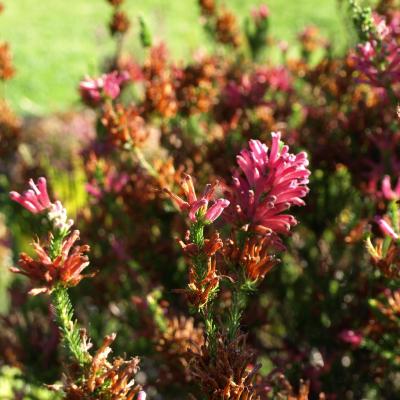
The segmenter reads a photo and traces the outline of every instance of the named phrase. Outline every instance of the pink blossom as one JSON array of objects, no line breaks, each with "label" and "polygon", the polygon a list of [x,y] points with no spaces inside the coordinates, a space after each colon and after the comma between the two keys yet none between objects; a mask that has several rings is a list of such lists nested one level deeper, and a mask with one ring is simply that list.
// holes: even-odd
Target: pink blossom
[{"label": "pink blossom", "polygon": [[356,67],[362,74],[361,82],[369,84],[376,87],[381,87],[385,88],[390,85],[400,80],[400,48],[398,45],[398,30],[394,29],[393,25],[387,26],[384,19],[378,16],[374,16],[376,31],[375,37],[371,37],[369,41],[358,45],[356,53],[353,57],[356,63]]},{"label": "pink blossom", "polygon": [[113,100],[119,96],[121,90],[121,86],[125,81],[129,79],[128,73],[119,73],[115,71],[109,74],[105,74],[98,78],[93,78],[87,77],[81,82],[79,87],[82,99],[86,104],[93,107],[99,105],[102,101],[104,97],[108,98]]},{"label": "pink blossom", "polygon": [[400,178],[398,179],[396,187],[392,189],[390,177],[387,175],[383,178],[382,183],[382,193],[385,199],[388,200],[396,200],[396,201],[400,199]]},{"label": "pink blossom", "polygon": [[339,334],[339,338],[343,341],[357,347],[362,343],[363,338],[361,334],[352,330],[344,330]]},{"label": "pink blossom", "polygon": [[291,227],[297,223],[296,219],[291,215],[282,213],[293,205],[301,206],[305,204],[302,199],[309,191],[308,186],[310,171],[306,168],[308,164],[307,153],[301,152],[296,155],[289,153],[289,147],[285,145],[280,148],[280,133],[272,133],[272,144],[270,149],[264,144],[257,140],[249,140],[250,150],[243,149],[237,157],[239,168],[235,173],[233,179],[233,186],[228,192],[231,205],[227,214],[227,219],[234,223],[243,225],[250,224],[257,232],[264,233],[272,231],[276,233],[288,233]]},{"label": "pink blossom", "polygon": [[199,220],[203,220],[206,223],[214,222],[221,214],[225,208],[229,206],[229,200],[221,199],[214,200],[214,204],[208,209],[209,203],[213,198],[218,182],[217,180],[213,185],[207,184],[202,196],[198,200],[194,187],[192,179],[190,175],[185,175],[184,179],[181,185],[185,196],[186,200],[175,194],[168,189],[163,189],[171,198],[175,205],[183,211],[187,211],[190,219],[193,223]]},{"label": "pink blossom", "polygon": [[51,207],[51,203],[48,195],[47,188],[47,183],[45,178],[42,177],[38,179],[36,185],[32,179],[30,179],[29,184],[31,188],[21,194],[14,191],[10,191],[10,197],[12,200],[17,202],[34,214],[39,213]]},{"label": "pink blossom", "polygon": [[257,7],[253,9],[251,13],[253,18],[256,22],[267,19],[268,18],[270,13],[269,10],[268,6],[265,4],[261,4],[257,9]]},{"label": "pink blossom", "polygon": [[374,218],[376,222],[384,235],[388,236],[395,240],[398,240],[400,237],[395,231],[394,228],[383,218],[378,216]]}]

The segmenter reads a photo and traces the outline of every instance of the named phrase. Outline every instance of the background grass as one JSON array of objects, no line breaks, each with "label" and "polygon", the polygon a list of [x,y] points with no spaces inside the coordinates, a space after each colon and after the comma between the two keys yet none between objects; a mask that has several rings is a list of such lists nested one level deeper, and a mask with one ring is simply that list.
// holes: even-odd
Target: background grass
[{"label": "background grass", "polygon": [[[83,74],[94,74],[98,72],[98,65],[104,56],[112,50],[112,42],[109,37],[106,26],[112,9],[105,0],[2,0],[6,8],[0,19],[0,40],[8,40],[12,46],[17,73],[16,77],[4,87],[4,92],[6,97],[17,112],[25,114],[44,114],[56,111],[66,110],[78,102],[76,87]],[[138,14],[143,15],[155,37],[165,40],[174,56],[181,59],[200,46],[207,45],[207,40],[199,23],[199,10],[196,0],[126,0],[125,9],[132,19],[133,26],[132,35],[126,46],[133,52],[139,51],[135,33]],[[345,41],[345,37],[337,0],[225,0],[224,4],[237,12],[242,20],[256,4],[266,3],[271,10],[271,31],[275,36],[292,42],[297,32],[307,25],[312,24],[316,25],[340,47]]]}]

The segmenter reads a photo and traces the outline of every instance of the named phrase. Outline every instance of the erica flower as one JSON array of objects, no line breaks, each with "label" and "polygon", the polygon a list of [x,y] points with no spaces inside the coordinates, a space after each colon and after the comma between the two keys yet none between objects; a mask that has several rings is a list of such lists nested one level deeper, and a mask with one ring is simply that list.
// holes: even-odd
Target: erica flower
[{"label": "erica flower", "polygon": [[93,106],[93,107],[99,105],[102,101],[104,97],[112,100],[118,97],[120,93],[122,83],[123,83],[128,79],[126,74],[120,74],[117,72],[113,72],[111,73],[102,75],[100,78],[93,78],[87,77],[80,83],[79,88],[82,99],[86,105]]},{"label": "erica flower", "polygon": [[29,211],[35,214],[39,213],[49,208],[51,205],[47,190],[47,184],[45,178],[42,177],[38,179],[36,185],[32,179],[30,179],[29,184],[31,188],[23,193],[22,195],[14,191],[10,192],[10,196],[12,200],[17,202],[27,209]]},{"label": "erica flower", "polygon": [[213,205],[208,209],[209,203],[212,199],[216,188],[218,184],[217,180],[213,185],[209,184],[206,187],[200,199],[197,198],[192,179],[190,175],[185,175],[181,186],[183,190],[186,200],[185,200],[173,193],[168,189],[163,189],[171,198],[180,210],[184,211],[188,211],[189,217],[192,222],[196,222],[200,219],[206,223],[212,223],[219,217],[225,208],[229,206],[229,201],[221,198],[214,201]]},{"label": "erica flower", "polygon": [[63,241],[60,254],[53,260],[50,257],[47,250],[38,243],[32,244],[37,256],[36,260],[22,252],[17,266],[10,269],[13,272],[22,274],[30,278],[33,284],[40,286],[31,290],[29,293],[35,295],[42,293],[49,293],[59,284],[66,287],[76,286],[83,278],[93,276],[93,274],[87,275],[81,275],[82,272],[89,264],[88,256],[84,255],[90,249],[88,245],[78,246],[70,250],[79,237],[79,231],[75,230],[67,239]]},{"label": "erica flower", "polygon": [[249,145],[250,149],[245,149],[236,157],[239,168],[235,173],[233,179],[233,187],[229,189],[228,193],[230,197],[231,205],[226,217],[233,223],[243,225],[250,224],[250,228],[260,233],[266,233],[272,231],[276,233],[286,233],[298,222],[292,215],[282,213],[293,205],[301,206],[305,204],[302,199],[309,191],[307,186],[310,172],[307,168],[308,164],[307,153],[301,152],[296,155],[289,153],[289,147],[285,145],[280,148],[280,133],[272,133],[272,144],[270,149],[264,144],[257,140],[250,140]]},{"label": "erica flower", "polygon": [[395,188],[393,189],[392,189],[390,177],[387,174],[382,181],[382,193],[385,199],[388,200],[399,200],[400,198],[400,177],[398,180]]}]

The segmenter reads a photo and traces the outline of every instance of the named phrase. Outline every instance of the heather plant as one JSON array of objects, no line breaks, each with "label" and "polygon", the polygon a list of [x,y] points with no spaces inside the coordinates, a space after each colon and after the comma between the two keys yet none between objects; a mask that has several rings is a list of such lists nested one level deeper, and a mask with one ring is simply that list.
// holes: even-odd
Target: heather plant
[{"label": "heather plant", "polygon": [[[361,2],[348,1],[344,7],[352,22],[356,41],[341,52],[313,26],[304,27],[297,37],[296,49],[272,36],[270,14],[267,4],[251,10],[242,23],[221,1],[199,0],[199,14],[212,46],[181,62],[171,59],[167,43],[158,41],[143,17],[129,22],[125,1],[109,1],[113,16],[108,29],[116,44],[99,76],[84,76],[76,88],[91,117],[92,135],[81,134],[88,128],[76,125],[77,141],[68,150],[68,163],[49,144],[57,170],[33,156],[28,164],[25,149],[41,149],[40,144],[26,136],[5,147],[13,162],[1,162],[5,177],[1,184],[2,192],[10,192],[11,199],[0,196],[8,228],[4,247],[21,253],[10,270],[29,279],[14,279],[9,287],[10,308],[1,318],[0,348],[5,349],[1,363],[21,370],[25,379],[45,381],[64,399],[187,399],[395,399],[399,392],[399,340],[400,186],[399,174],[400,134],[398,114],[400,49],[399,11],[390,0],[378,1],[374,8],[365,8]],[[82,177],[82,187],[69,194],[75,201],[53,201],[44,178],[29,181],[30,190],[15,192],[32,176],[51,176],[52,191],[59,196],[64,173]],[[141,54],[130,53],[128,27],[137,28]],[[32,251],[25,245],[29,231],[37,235]],[[2,143],[10,143],[8,132],[0,126]],[[44,354],[40,361],[28,356],[34,351]],[[110,360],[111,343],[116,357]],[[28,302],[27,291],[36,296]],[[274,60],[271,48],[278,49]]]}]

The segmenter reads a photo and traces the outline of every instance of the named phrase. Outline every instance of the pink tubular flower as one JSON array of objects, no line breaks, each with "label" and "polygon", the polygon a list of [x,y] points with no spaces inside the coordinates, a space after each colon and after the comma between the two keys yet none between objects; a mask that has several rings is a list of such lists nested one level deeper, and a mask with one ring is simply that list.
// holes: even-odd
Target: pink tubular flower
[{"label": "pink tubular flower", "polygon": [[183,211],[188,211],[189,217],[192,222],[195,222],[201,219],[208,224],[214,222],[221,214],[226,207],[230,204],[228,200],[220,199],[215,200],[213,205],[209,208],[208,207],[210,201],[211,201],[218,183],[218,180],[212,185],[208,183],[200,199],[197,199],[192,179],[190,175],[185,175],[182,184],[181,184],[186,200],[185,200],[171,192],[169,189],[163,189],[171,198],[175,205]]},{"label": "pink tubular flower", "polygon": [[361,334],[352,330],[343,330],[339,335],[339,339],[356,347],[359,347],[363,339],[363,338]]},{"label": "pink tubular flower", "polygon": [[392,189],[390,177],[387,175],[383,178],[382,183],[382,193],[385,199],[388,200],[396,200],[396,201],[400,199],[400,177],[398,180],[395,188],[393,189]]},{"label": "pink tubular flower", "polygon": [[45,178],[42,177],[38,179],[36,185],[32,179],[30,179],[29,184],[31,188],[23,193],[22,195],[14,191],[10,192],[10,197],[12,200],[17,202],[34,214],[39,213],[51,207],[51,203],[48,195],[47,188],[47,183]]},{"label": "pink tubular flower", "polygon": [[257,140],[249,140],[250,151],[244,148],[237,157],[239,168],[235,173],[233,179],[233,186],[228,192],[231,202],[231,206],[227,214],[228,220],[233,223],[244,225],[249,224],[251,228],[260,233],[266,233],[272,231],[276,233],[289,233],[290,227],[298,223],[292,215],[281,213],[294,205],[301,206],[305,204],[302,198],[306,196],[309,190],[307,186],[310,172],[307,168],[308,164],[307,153],[301,152],[296,155],[289,153],[289,147],[285,145],[280,148],[280,133],[272,133],[272,144],[270,149],[264,144]]},{"label": "pink tubular flower", "polygon": [[398,240],[400,237],[395,231],[394,228],[383,218],[378,216],[374,218],[376,222],[384,235],[388,236],[395,240]]},{"label": "pink tubular flower", "polygon": [[107,74],[102,75],[100,78],[93,78],[87,77],[80,83],[79,88],[82,99],[84,103],[90,106],[94,107],[100,104],[104,97],[108,98],[113,100],[119,96],[121,89],[121,85],[130,77],[125,73],[119,73],[115,71],[114,72]]}]

